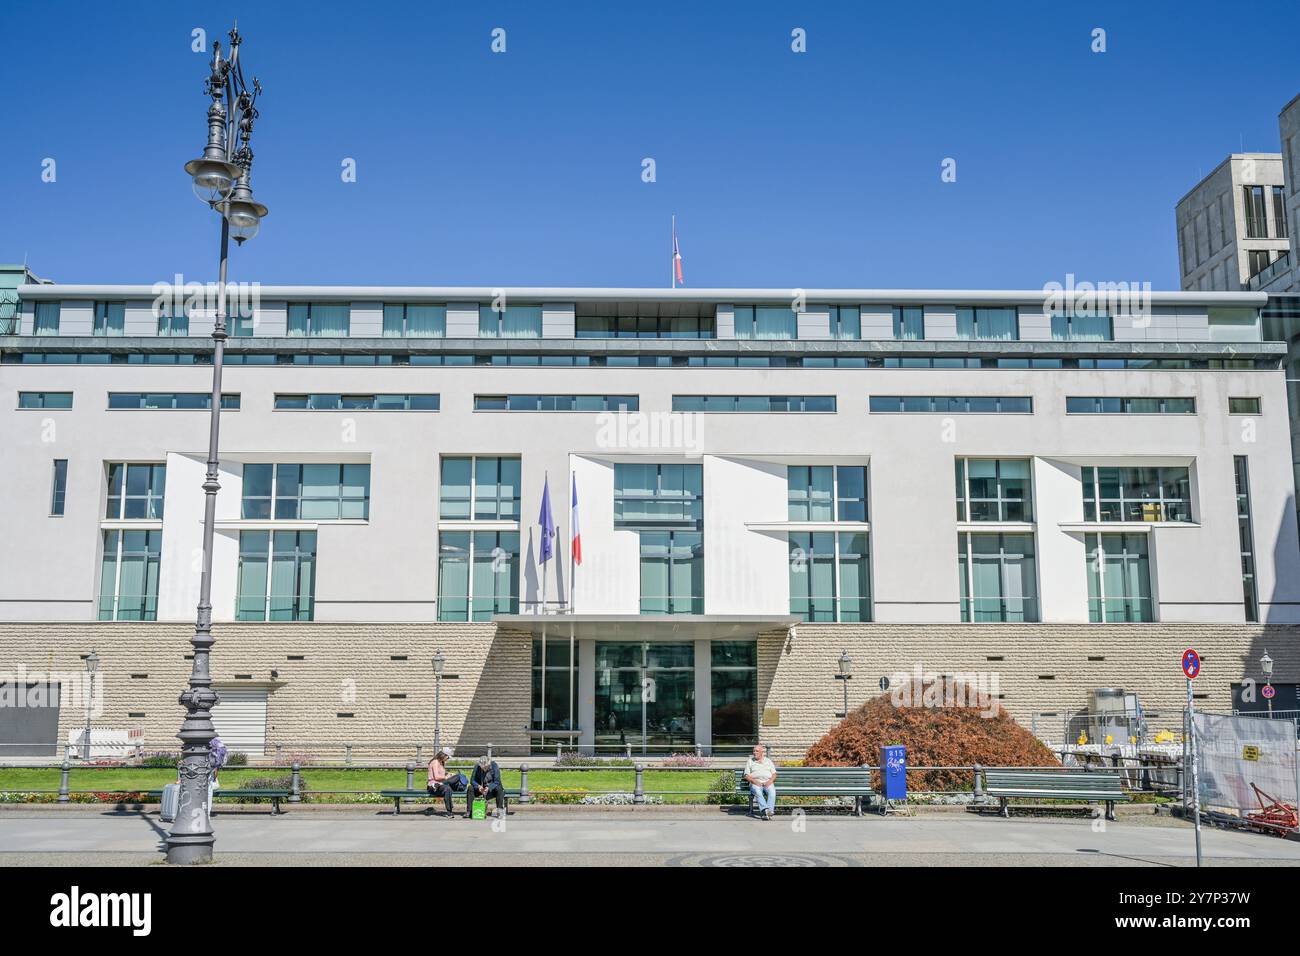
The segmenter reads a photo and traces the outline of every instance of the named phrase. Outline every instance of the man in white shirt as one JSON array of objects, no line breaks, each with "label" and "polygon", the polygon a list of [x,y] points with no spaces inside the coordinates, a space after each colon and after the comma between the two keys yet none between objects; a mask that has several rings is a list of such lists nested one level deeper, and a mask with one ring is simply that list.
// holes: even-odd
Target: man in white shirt
[{"label": "man in white shirt", "polygon": [[768,820],[773,819],[775,803],[775,785],[777,773],[774,763],[767,758],[765,748],[761,743],[754,747],[752,756],[747,761],[743,777],[750,785],[751,793],[761,817]]}]

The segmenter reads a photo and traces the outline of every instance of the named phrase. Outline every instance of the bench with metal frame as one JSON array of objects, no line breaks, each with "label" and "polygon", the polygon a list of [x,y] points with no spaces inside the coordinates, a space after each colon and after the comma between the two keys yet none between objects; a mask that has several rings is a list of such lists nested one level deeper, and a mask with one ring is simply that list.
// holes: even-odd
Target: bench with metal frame
[{"label": "bench with metal frame", "polygon": [[[218,788],[213,791],[214,805],[217,798],[232,798],[269,799],[271,803],[271,815],[281,815],[280,801],[290,798],[291,791],[287,789],[246,789]],[[143,793],[155,801],[161,801],[163,791],[159,789],[136,792]]]},{"label": "bench with metal frame", "polygon": [[[777,767],[776,797],[805,796],[823,797],[838,796],[850,796],[854,798],[854,813],[861,817],[864,804],[869,803],[875,794],[871,787],[871,772],[870,768],[832,767]],[[753,814],[754,798],[749,782],[744,779],[745,770],[735,769],[736,793],[749,798],[749,812]]]},{"label": "bench with metal frame", "polygon": [[1050,799],[1105,803],[1105,819],[1115,820],[1114,803],[1132,799],[1123,789],[1120,773],[1116,770],[1101,769],[1086,771],[1064,770],[1026,770],[1011,768],[984,768],[985,794],[999,799],[1001,816],[1009,817],[1009,799]]},{"label": "bench with metal frame", "polygon": [[[425,789],[389,789],[380,792],[381,797],[393,800],[395,814],[400,814],[402,801],[407,800],[441,801],[443,797],[437,794],[431,794]],[[506,812],[509,812],[509,803],[512,798],[518,799],[520,795],[520,789],[504,789],[503,794],[503,801]],[[456,798],[462,798],[466,791],[453,791],[453,807]]]}]

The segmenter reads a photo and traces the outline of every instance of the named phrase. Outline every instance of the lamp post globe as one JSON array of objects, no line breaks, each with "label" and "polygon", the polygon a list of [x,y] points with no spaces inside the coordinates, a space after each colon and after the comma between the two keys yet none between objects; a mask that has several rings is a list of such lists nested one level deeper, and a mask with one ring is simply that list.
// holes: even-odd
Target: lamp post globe
[{"label": "lamp post globe", "polygon": [[221,160],[203,157],[186,163],[184,169],[191,175],[193,192],[198,199],[209,205],[214,205],[224,201],[231,193],[241,173],[239,165]]},{"label": "lamp post globe", "polygon": [[1265,649],[1265,651],[1259,662],[1260,666],[1266,680],[1270,678],[1272,674],[1274,661]]}]

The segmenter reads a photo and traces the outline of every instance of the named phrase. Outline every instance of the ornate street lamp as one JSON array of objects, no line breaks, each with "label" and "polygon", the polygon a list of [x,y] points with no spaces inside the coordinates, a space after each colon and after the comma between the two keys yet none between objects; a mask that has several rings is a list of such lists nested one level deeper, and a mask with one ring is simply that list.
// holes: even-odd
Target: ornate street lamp
[{"label": "ornate street lamp", "polygon": [[220,42],[214,43],[211,70],[204,91],[212,100],[208,110],[208,141],[201,157],[186,164],[196,196],[221,215],[218,299],[212,335],[214,346],[207,469],[203,485],[205,500],[200,590],[189,687],[178,698],[188,712],[178,735],[182,745],[178,768],[180,788],[177,815],[167,838],[167,863],[189,864],[211,862],[214,841],[209,814],[210,743],[215,734],[210,712],[220,699],[210,684],[209,653],[214,642],[211,632],[211,585],[216,497],[219,487],[219,434],[224,343],[227,337],[226,307],[229,240],[232,235],[239,244],[254,236],[268,209],[252,199],[250,183],[253,154],[250,145],[252,129],[259,114],[254,104],[262,89],[255,76],[250,87],[245,84],[239,60],[240,36],[236,27],[229,32],[230,50],[223,58]]},{"label": "ornate street lamp", "polygon": [[445,658],[439,648],[432,659],[432,664],[435,682],[435,724],[434,747],[435,753],[441,749],[440,732],[440,685],[445,665]]},{"label": "ornate street lamp", "polygon": [[99,659],[96,651],[93,649],[85,658],[85,663],[87,675],[87,688],[85,718],[85,725],[82,749],[82,760],[89,760],[91,756],[91,717],[93,708],[94,688],[95,675],[97,671]]},{"label": "ornate street lamp", "polygon": [[1265,683],[1266,687],[1270,688],[1270,695],[1266,697],[1268,712],[1271,719],[1273,711],[1273,703],[1271,693],[1271,679],[1274,661],[1265,649],[1263,657],[1259,661],[1260,666],[1265,678]]},{"label": "ornate street lamp", "polygon": [[852,677],[852,660],[843,649],[838,659],[839,673],[835,674],[835,679],[842,681],[843,691],[843,712],[834,715],[841,718],[848,717],[848,700],[847,683]]}]

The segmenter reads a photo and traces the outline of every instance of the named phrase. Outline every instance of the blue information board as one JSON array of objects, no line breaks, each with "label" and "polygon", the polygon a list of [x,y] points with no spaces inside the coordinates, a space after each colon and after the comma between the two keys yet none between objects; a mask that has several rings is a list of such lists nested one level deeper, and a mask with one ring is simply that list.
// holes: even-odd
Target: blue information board
[{"label": "blue information board", "polygon": [[906,747],[902,745],[881,746],[879,762],[881,772],[883,795],[886,800],[906,800],[907,795],[906,772]]}]

